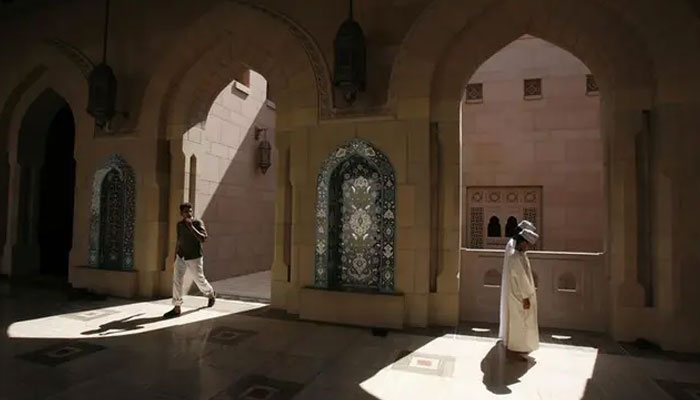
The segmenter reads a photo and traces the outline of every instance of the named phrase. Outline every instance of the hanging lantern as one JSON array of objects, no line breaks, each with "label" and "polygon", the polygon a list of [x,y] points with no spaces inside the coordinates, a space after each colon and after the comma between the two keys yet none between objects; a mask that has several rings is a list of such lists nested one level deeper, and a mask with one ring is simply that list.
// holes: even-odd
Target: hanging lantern
[{"label": "hanging lantern", "polygon": [[95,120],[98,126],[103,127],[112,119],[115,113],[115,108],[117,85],[117,80],[111,68],[105,63],[99,63],[91,72],[89,76],[89,93],[87,111]]},{"label": "hanging lantern", "polygon": [[365,90],[366,78],[366,48],[364,35],[360,26],[353,18],[353,1],[350,0],[349,11],[349,17],[340,27],[334,41],[335,58],[334,71],[334,85],[342,90],[345,100],[349,103],[353,103],[356,99],[357,93]]},{"label": "hanging lantern", "polygon": [[105,0],[105,17],[103,33],[103,47],[102,62],[95,66],[92,70],[88,79],[89,88],[87,112],[95,119],[97,125],[101,128],[106,128],[115,114],[115,110],[117,89],[117,81],[112,69],[106,62],[108,35],[109,11],[109,0]]},{"label": "hanging lantern", "polygon": [[[260,141],[258,145],[258,166],[263,174],[265,174],[271,165],[271,150],[272,150],[270,142],[267,140],[266,135],[267,129],[263,128],[259,128],[255,127],[255,139]],[[260,135],[263,134],[262,140],[260,140]]]}]

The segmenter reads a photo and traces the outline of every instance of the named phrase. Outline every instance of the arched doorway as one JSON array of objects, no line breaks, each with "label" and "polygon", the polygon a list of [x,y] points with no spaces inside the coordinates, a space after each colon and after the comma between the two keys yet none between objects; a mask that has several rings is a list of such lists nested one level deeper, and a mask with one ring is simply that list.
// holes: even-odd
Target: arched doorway
[{"label": "arched doorway", "polygon": [[[603,252],[605,235],[605,173],[599,90],[591,70],[573,54],[545,40],[526,34],[500,49],[476,69],[466,85],[461,107],[462,189],[463,262],[460,271],[460,318],[465,321],[497,322],[500,299],[500,284],[489,278],[502,265],[502,254],[493,252],[503,250],[518,221],[528,220],[536,226],[540,239],[530,256],[540,304],[539,317],[541,326],[605,331],[605,301],[593,300],[603,298],[605,285]],[[567,285],[563,288],[555,283],[566,276]],[[580,282],[591,282],[584,288]]]},{"label": "arched doorway", "polygon": [[72,110],[66,101],[53,90],[47,89],[30,105],[22,120],[19,135],[18,148],[19,188],[17,232],[17,240],[13,249],[12,271],[15,276],[29,276],[44,275],[57,277],[63,280],[67,279],[70,252],[72,245],[74,193],[75,189],[75,161],[74,157],[75,125]]}]

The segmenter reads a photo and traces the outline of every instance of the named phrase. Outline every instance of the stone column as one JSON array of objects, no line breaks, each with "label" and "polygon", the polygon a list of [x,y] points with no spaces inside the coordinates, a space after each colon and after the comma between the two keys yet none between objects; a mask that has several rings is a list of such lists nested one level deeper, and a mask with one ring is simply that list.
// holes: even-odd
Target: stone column
[{"label": "stone column", "polygon": [[285,132],[277,132],[275,143],[278,163],[276,166],[277,172],[275,215],[274,244],[274,256],[271,271],[272,296],[271,303],[273,308],[284,308],[286,304],[286,294],[291,282],[292,273],[291,268],[292,224],[293,190],[290,180],[290,171],[291,159],[288,140],[289,134]]},{"label": "stone column", "polygon": [[[37,233],[39,215],[40,189],[40,171],[41,167],[35,163],[30,165],[19,165],[19,192],[17,205],[18,209],[18,216],[16,226],[16,242],[13,243],[11,265],[13,266],[13,275],[27,275],[39,273],[40,262],[39,255],[40,254]],[[14,268],[16,266],[22,266],[19,268]]]},{"label": "stone column", "polygon": [[644,307],[644,290],[637,280],[637,218],[638,198],[637,193],[634,137],[642,128],[640,115],[641,109],[631,110],[617,109],[611,114],[613,130],[608,130],[608,156],[609,178],[608,186],[609,222],[609,235],[608,258],[611,269],[611,281],[615,287],[617,305],[624,307]]}]

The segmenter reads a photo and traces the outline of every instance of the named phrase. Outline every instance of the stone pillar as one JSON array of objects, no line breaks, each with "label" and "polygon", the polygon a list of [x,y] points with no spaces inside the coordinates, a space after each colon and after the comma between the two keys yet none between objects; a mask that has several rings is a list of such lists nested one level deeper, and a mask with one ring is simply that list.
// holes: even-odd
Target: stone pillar
[{"label": "stone pillar", "polygon": [[653,306],[654,295],[653,290],[653,273],[651,259],[651,248],[652,244],[651,235],[651,153],[650,145],[651,139],[651,112],[644,109],[641,114],[642,122],[642,128],[635,137],[635,159],[637,195],[637,279],[645,292],[644,304],[648,307]]},{"label": "stone pillar", "polygon": [[166,257],[163,261],[165,268],[160,274],[159,285],[159,289],[160,295],[166,296],[171,294],[172,288],[172,283],[173,263],[175,258],[176,246],[176,226],[179,219],[179,206],[184,200],[186,195],[185,184],[185,165],[186,161],[183,151],[183,142],[181,137],[169,140],[170,162],[171,162],[170,175],[169,214],[167,217],[168,224],[167,231]]},{"label": "stone pillar", "polygon": [[292,273],[291,249],[292,243],[293,188],[290,179],[291,156],[288,142],[289,134],[285,132],[277,132],[275,143],[278,162],[276,166],[277,172],[275,215],[274,246],[274,256],[271,271],[271,296],[271,305],[275,308],[285,308],[287,291],[291,283]]},{"label": "stone pillar", "polygon": [[16,227],[17,237],[12,249],[12,256],[11,263],[13,271],[13,275],[25,275],[38,274],[40,266],[39,253],[40,255],[37,233],[39,215],[40,171],[40,166],[36,164],[22,165],[18,168],[20,172],[19,193],[17,205],[18,209],[18,215]]},{"label": "stone pillar", "polygon": [[642,131],[640,109],[632,110],[616,109],[612,116],[613,131],[608,131],[608,155],[609,177],[608,187],[609,191],[608,199],[610,220],[609,221],[609,245],[607,249],[611,271],[611,281],[615,287],[615,298],[617,305],[624,307],[643,307],[645,293],[637,278],[637,215],[638,204],[634,138],[637,132]]}]

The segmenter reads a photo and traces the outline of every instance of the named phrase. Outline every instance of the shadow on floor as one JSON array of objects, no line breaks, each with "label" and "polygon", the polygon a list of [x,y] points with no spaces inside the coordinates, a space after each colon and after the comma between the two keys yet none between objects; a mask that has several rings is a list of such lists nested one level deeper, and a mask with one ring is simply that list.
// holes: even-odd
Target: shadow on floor
[{"label": "shadow on floor", "polygon": [[506,356],[506,351],[502,341],[498,341],[481,361],[481,370],[483,373],[483,384],[491,393],[498,394],[508,394],[512,392],[508,387],[509,386],[519,382],[521,377],[531,368],[537,363],[532,359],[526,362],[509,360]]},{"label": "shadow on floor", "polygon": [[[153,317],[141,318],[134,318],[143,314],[136,314],[125,318],[113,321],[100,325],[100,327],[96,329],[87,331],[80,333],[83,335],[98,335],[103,336],[113,334],[119,332],[123,332],[136,330],[144,328],[148,324],[165,320],[165,318],[161,315]],[[202,307],[195,309],[186,311],[181,313],[179,317],[196,312],[207,307]]]}]

